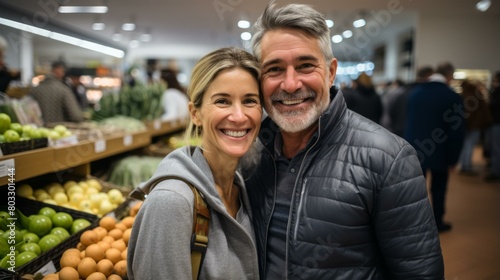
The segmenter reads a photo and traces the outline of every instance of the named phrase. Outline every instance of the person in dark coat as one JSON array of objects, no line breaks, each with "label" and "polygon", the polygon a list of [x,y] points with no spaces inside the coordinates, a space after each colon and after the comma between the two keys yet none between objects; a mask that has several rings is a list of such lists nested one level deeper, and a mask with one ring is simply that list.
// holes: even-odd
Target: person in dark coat
[{"label": "person in dark coat", "polygon": [[493,79],[492,85],[492,89],[490,93],[490,101],[489,99],[490,110],[492,114],[492,124],[489,132],[490,144],[489,150],[490,152],[490,164],[487,176],[485,178],[486,181],[495,182],[500,180],[500,71],[497,71]]},{"label": "person in dark coat", "polygon": [[444,222],[443,218],[445,214],[445,201],[449,174],[450,170],[457,164],[465,136],[465,128],[464,109],[462,98],[450,88],[449,83],[453,79],[454,67],[447,62],[439,66],[435,74],[431,75],[428,82],[418,84],[409,92],[407,119],[404,137],[416,150],[425,176],[428,170],[431,176],[431,196],[435,220],[439,231],[447,231],[452,229],[451,224]]},{"label": "person in dark coat", "polygon": [[380,97],[375,90],[371,77],[364,72],[362,72],[357,79],[353,81],[353,87],[344,91],[344,97],[348,108],[357,113],[375,122],[379,124],[383,113],[383,109],[382,102]]}]

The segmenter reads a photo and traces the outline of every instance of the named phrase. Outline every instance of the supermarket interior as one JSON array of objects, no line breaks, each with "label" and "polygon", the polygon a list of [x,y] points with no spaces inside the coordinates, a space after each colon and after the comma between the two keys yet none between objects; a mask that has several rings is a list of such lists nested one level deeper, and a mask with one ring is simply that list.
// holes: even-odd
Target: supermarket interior
[{"label": "supermarket interior", "polygon": [[[190,118],[187,92],[197,63],[207,54],[222,47],[236,47],[252,54],[253,26],[268,4],[268,0],[161,1],[103,0],[0,0],[0,194],[0,279],[75,279],[104,280],[135,279],[127,276],[127,252],[134,221],[143,202],[128,196],[132,191],[154,176],[164,158],[186,144],[201,146],[201,139],[186,139],[185,134]],[[295,3],[310,5],[323,15],[330,35],[333,54],[338,62],[333,85],[344,93],[347,108],[371,120],[390,132],[411,142],[396,124],[408,124],[411,111],[395,97],[413,93],[419,83],[439,81],[430,79],[446,65],[453,69],[447,89],[460,96],[466,111],[461,114],[464,135],[455,162],[448,171],[445,210],[446,225],[437,226],[444,264],[444,278],[454,280],[489,280],[500,279],[500,209],[500,175],[498,154],[500,150],[500,54],[499,50],[500,2],[488,0],[401,1],[397,0],[351,1],[303,0],[297,1],[277,0],[277,6]],[[375,102],[357,107],[353,105],[357,97],[348,97],[366,87]],[[283,275],[284,279],[338,279],[331,276],[292,277]],[[429,201],[432,201],[431,176],[426,176]],[[49,94],[57,92],[67,95],[61,103]],[[432,149],[442,144],[434,130]],[[427,149],[425,138],[417,148]],[[431,73],[421,80],[427,68]],[[473,93],[467,97],[469,84]],[[163,274],[161,279],[174,279]]]}]

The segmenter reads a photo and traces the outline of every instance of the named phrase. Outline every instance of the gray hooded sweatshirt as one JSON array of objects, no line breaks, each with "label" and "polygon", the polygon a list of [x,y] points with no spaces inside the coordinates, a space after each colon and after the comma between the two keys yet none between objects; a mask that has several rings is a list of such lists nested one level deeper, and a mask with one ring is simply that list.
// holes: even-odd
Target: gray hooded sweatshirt
[{"label": "gray hooded sweatshirt", "polygon": [[183,178],[197,188],[207,202],[211,215],[209,230],[209,240],[199,279],[259,279],[257,255],[254,233],[252,225],[249,201],[243,180],[241,176],[237,171],[234,183],[240,187],[240,198],[241,206],[235,219],[229,215],[216,190],[211,170],[200,149],[196,148],[192,154],[189,148],[183,147],[172,152],[163,159],[153,177],[140,187],[148,194],[135,220],[128,246],[127,266],[129,280],[173,279],[180,280],[192,280],[191,263],[191,250],[190,246],[193,224],[194,194],[186,183],[180,180],[172,179],[165,180],[165,176],[175,176]]}]

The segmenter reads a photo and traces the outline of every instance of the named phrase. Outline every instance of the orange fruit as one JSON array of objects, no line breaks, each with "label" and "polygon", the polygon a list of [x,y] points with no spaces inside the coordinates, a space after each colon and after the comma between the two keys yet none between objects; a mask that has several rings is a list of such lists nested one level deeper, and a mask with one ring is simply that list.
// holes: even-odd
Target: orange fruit
[{"label": "orange fruit", "polygon": [[114,274],[110,274],[112,275],[108,276],[107,280],[122,280],[122,277],[118,276],[120,275]]},{"label": "orange fruit", "polygon": [[122,260],[121,255],[121,251],[115,248],[110,248],[105,252],[105,256],[107,260],[108,259],[114,263],[112,264],[115,264],[121,260]]},{"label": "orange fruit", "polygon": [[74,268],[72,267],[63,267],[59,272],[59,280],[72,280],[79,279],[79,275],[78,271]]},{"label": "orange fruit", "polygon": [[128,217],[123,218],[121,222],[123,224],[128,228],[131,228],[132,227],[135,220],[135,217],[127,216]]},{"label": "orange fruit", "polygon": [[[48,274],[41,280],[59,280],[59,278],[58,274],[50,273],[52,274]],[[112,280],[121,280],[121,278],[119,279],[109,279]]]},{"label": "orange fruit", "polygon": [[110,244],[114,241],[115,241],[115,238],[109,235],[106,236],[101,240],[107,242]]},{"label": "orange fruit", "polygon": [[97,233],[99,240],[103,240],[101,239],[106,236],[108,234],[108,230],[107,230],[104,228],[100,226],[97,227],[92,230],[95,231]]},{"label": "orange fruit", "polygon": [[111,246],[110,243],[109,243],[105,241],[100,241],[96,244],[98,245],[102,248],[104,252],[108,249],[112,247]]},{"label": "orange fruit", "polygon": [[108,236],[110,236],[114,238],[116,240],[120,239],[121,237],[122,239],[123,231],[121,229],[115,228],[108,232]]},{"label": "orange fruit", "polygon": [[93,259],[97,262],[98,262],[103,259],[105,255],[105,251],[104,250],[100,245],[96,244],[91,244],[93,245],[88,246],[85,251],[85,256]]},{"label": "orange fruit", "polygon": [[60,267],[62,268],[67,267],[71,267],[75,269],[77,269],[77,267],[81,260],[80,256],[80,252],[77,253],[79,254],[69,253],[67,254],[65,253],[61,256],[60,261]]},{"label": "orange fruit", "polygon": [[84,257],[86,258],[83,258],[77,268],[80,278],[86,279],[89,275],[97,271],[97,264],[94,259],[93,259],[89,257]]},{"label": "orange fruit", "polygon": [[107,278],[103,273],[99,272],[95,272],[91,274],[85,279],[88,280],[106,280]]},{"label": "orange fruit", "polygon": [[91,244],[96,244],[99,240],[98,236],[96,232],[92,230],[86,230],[80,237],[80,241],[83,245],[88,246],[93,245]]},{"label": "orange fruit", "polygon": [[114,265],[114,272],[121,277],[126,277],[127,273],[127,262],[124,260],[122,260],[118,262]]},{"label": "orange fruit", "polygon": [[127,229],[127,226],[124,224],[120,222],[115,225],[115,229],[121,229],[119,230],[123,231]]},{"label": "orange fruit", "polygon": [[130,228],[129,228],[123,232],[122,238],[127,245],[128,245],[128,244],[130,237],[132,229]]},{"label": "orange fruit", "polygon": [[114,265],[111,260],[105,259],[103,259],[97,263],[97,271],[102,273],[106,276],[110,276],[113,271],[114,267]]},{"label": "orange fruit", "polygon": [[122,260],[127,260],[127,252],[128,254],[127,250],[128,251],[126,247],[125,251],[124,249],[121,254]]},{"label": "orange fruit", "polygon": [[106,217],[102,217],[99,222],[99,226],[103,227],[104,228],[108,231],[109,231],[115,228],[116,223],[116,219],[110,216],[104,216]]},{"label": "orange fruit", "polygon": [[127,247],[127,245],[123,239],[118,239],[120,240],[117,240],[111,243],[111,247],[120,250],[120,252],[124,251]]}]

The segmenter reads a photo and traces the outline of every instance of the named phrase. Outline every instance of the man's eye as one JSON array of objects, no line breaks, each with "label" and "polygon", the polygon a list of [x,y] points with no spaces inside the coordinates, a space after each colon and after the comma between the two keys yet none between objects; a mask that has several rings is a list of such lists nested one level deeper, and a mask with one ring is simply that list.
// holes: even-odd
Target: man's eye
[{"label": "man's eye", "polygon": [[277,66],[273,67],[271,67],[266,70],[265,73],[267,73],[271,74],[276,73],[281,71],[281,68]]},{"label": "man's eye", "polygon": [[303,64],[302,64],[297,68],[302,69],[309,69],[314,67],[316,66],[310,63],[305,63]]}]

